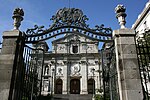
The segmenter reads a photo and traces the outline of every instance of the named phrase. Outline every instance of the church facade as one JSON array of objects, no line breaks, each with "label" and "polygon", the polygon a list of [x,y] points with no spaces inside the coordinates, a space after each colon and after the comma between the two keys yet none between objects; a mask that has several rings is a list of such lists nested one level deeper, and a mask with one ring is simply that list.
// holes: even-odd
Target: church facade
[{"label": "church facade", "polygon": [[[76,33],[77,30],[74,30],[74,32],[75,33],[67,34],[63,37],[52,41],[52,51],[48,52],[50,51],[45,52],[44,68],[43,77],[43,82],[42,93],[43,95],[52,94],[93,94],[101,88],[102,84],[101,74],[102,70],[100,63],[100,51],[98,50],[98,46],[99,42],[91,39],[89,38]],[[46,42],[42,42],[40,44],[44,48],[48,47],[47,46]]]}]

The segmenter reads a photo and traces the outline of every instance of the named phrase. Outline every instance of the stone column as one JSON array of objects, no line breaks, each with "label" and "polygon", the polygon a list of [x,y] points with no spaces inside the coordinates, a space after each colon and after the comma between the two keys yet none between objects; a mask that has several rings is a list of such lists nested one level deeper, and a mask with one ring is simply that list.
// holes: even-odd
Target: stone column
[{"label": "stone column", "polygon": [[12,100],[13,99],[15,83],[15,78],[17,62],[17,52],[19,52],[19,38],[22,37],[22,33],[18,30],[13,30],[15,31],[7,31],[3,33],[3,38],[2,51],[0,57],[0,100],[8,100],[9,97],[9,100]]},{"label": "stone column", "polygon": [[130,29],[128,29],[124,28],[124,29],[115,30],[113,31],[113,35],[115,43],[116,62],[118,77],[119,92],[120,100],[143,100],[143,95],[141,82],[139,68],[137,57],[135,42],[135,34],[134,30]]},{"label": "stone column", "polygon": [[87,94],[88,93],[87,90],[87,79],[88,81],[87,76],[87,70],[86,66],[87,68],[86,64],[81,66],[81,71],[82,77],[80,81],[81,81],[80,88],[81,86],[81,90],[80,94]]}]

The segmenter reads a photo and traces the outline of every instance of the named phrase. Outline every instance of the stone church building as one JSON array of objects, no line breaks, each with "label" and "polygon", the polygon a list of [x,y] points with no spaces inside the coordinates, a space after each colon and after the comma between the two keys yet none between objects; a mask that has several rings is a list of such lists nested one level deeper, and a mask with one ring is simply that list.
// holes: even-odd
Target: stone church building
[{"label": "stone church building", "polygon": [[101,74],[102,69],[100,65],[100,51],[98,50],[98,46],[99,42],[91,39],[91,38],[86,37],[76,33],[77,30],[73,30],[75,34],[71,33],[72,34],[67,34],[63,37],[52,41],[52,51],[46,51],[48,50],[48,46],[46,42],[40,42],[38,45],[46,50],[45,54],[43,78],[43,82],[42,93],[43,95],[52,94],[90,94],[95,93],[95,92],[98,88],[99,90],[102,83]]}]

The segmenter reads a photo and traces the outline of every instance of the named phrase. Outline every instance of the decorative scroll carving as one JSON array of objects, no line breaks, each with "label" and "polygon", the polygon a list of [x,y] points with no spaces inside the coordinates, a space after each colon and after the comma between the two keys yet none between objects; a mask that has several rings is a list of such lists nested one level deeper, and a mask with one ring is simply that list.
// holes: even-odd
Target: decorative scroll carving
[{"label": "decorative scroll carving", "polygon": [[58,10],[55,16],[54,14],[51,19],[52,21],[53,19],[53,23],[50,27],[50,29],[57,27],[68,25],[70,26],[71,25],[83,27],[87,27],[89,26],[85,24],[87,23],[85,23],[88,19],[86,15],[83,15],[83,14],[82,10],[74,8],[65,8]]}]

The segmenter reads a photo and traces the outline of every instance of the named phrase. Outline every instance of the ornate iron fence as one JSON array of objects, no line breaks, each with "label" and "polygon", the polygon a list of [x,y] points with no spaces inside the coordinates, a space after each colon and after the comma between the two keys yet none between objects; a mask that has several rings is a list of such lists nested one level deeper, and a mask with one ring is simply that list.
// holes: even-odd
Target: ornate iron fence
[{"label": "ornate iron fence", "polygon": [[150,31],[148,31],[144,33],[139,35],[137,39],[136,37],[136,43],[137,51],[139,66],[141,78],[142,86],[143,86],[144,100],[150,100]]},{"label": "ornate iron fence", "polygon": [[43,67],[44,57],[44,53],[43,49],[36,48],[36,49],[30,47],[26,45],[25,44],[23,55],[24,56],[20,58],[24,58],[22,59],[17,60],[19,61],[20,69],[18,66],[17,76],[18,74],[16,81],[16,90],[18,90],[14,93],[16,93],[15,98],[15,100],[38,100],[40,99],[42,83],[42,77]]},{"label": "ornate iron fence", "polygon": [[112,44],[112,46],[103,50],[103,56],[102,54],[103,59],[102,57],[103,61],[102,59],[103,66],[102,64],[103,70],[103,85],[104,89],[103,87],[104,91],[104,100],[119,100],[119,96],[118,81],[117,83],[118,79],[116,65],[116,61],[114,47]]},{"label": "ornate iron fence", "polygon": [[23,92],[22,99],[27,100],[25,99],[30,100],[35,100],[39,99],[40,95],[41,95],[42,81],[43,66],[44,58],[44,53],[43,49],[36,48],[36,49],[31,48],[28,46],[26,46],[24,50],[24,60],[25,64],[24,83],[22,91]]}]

